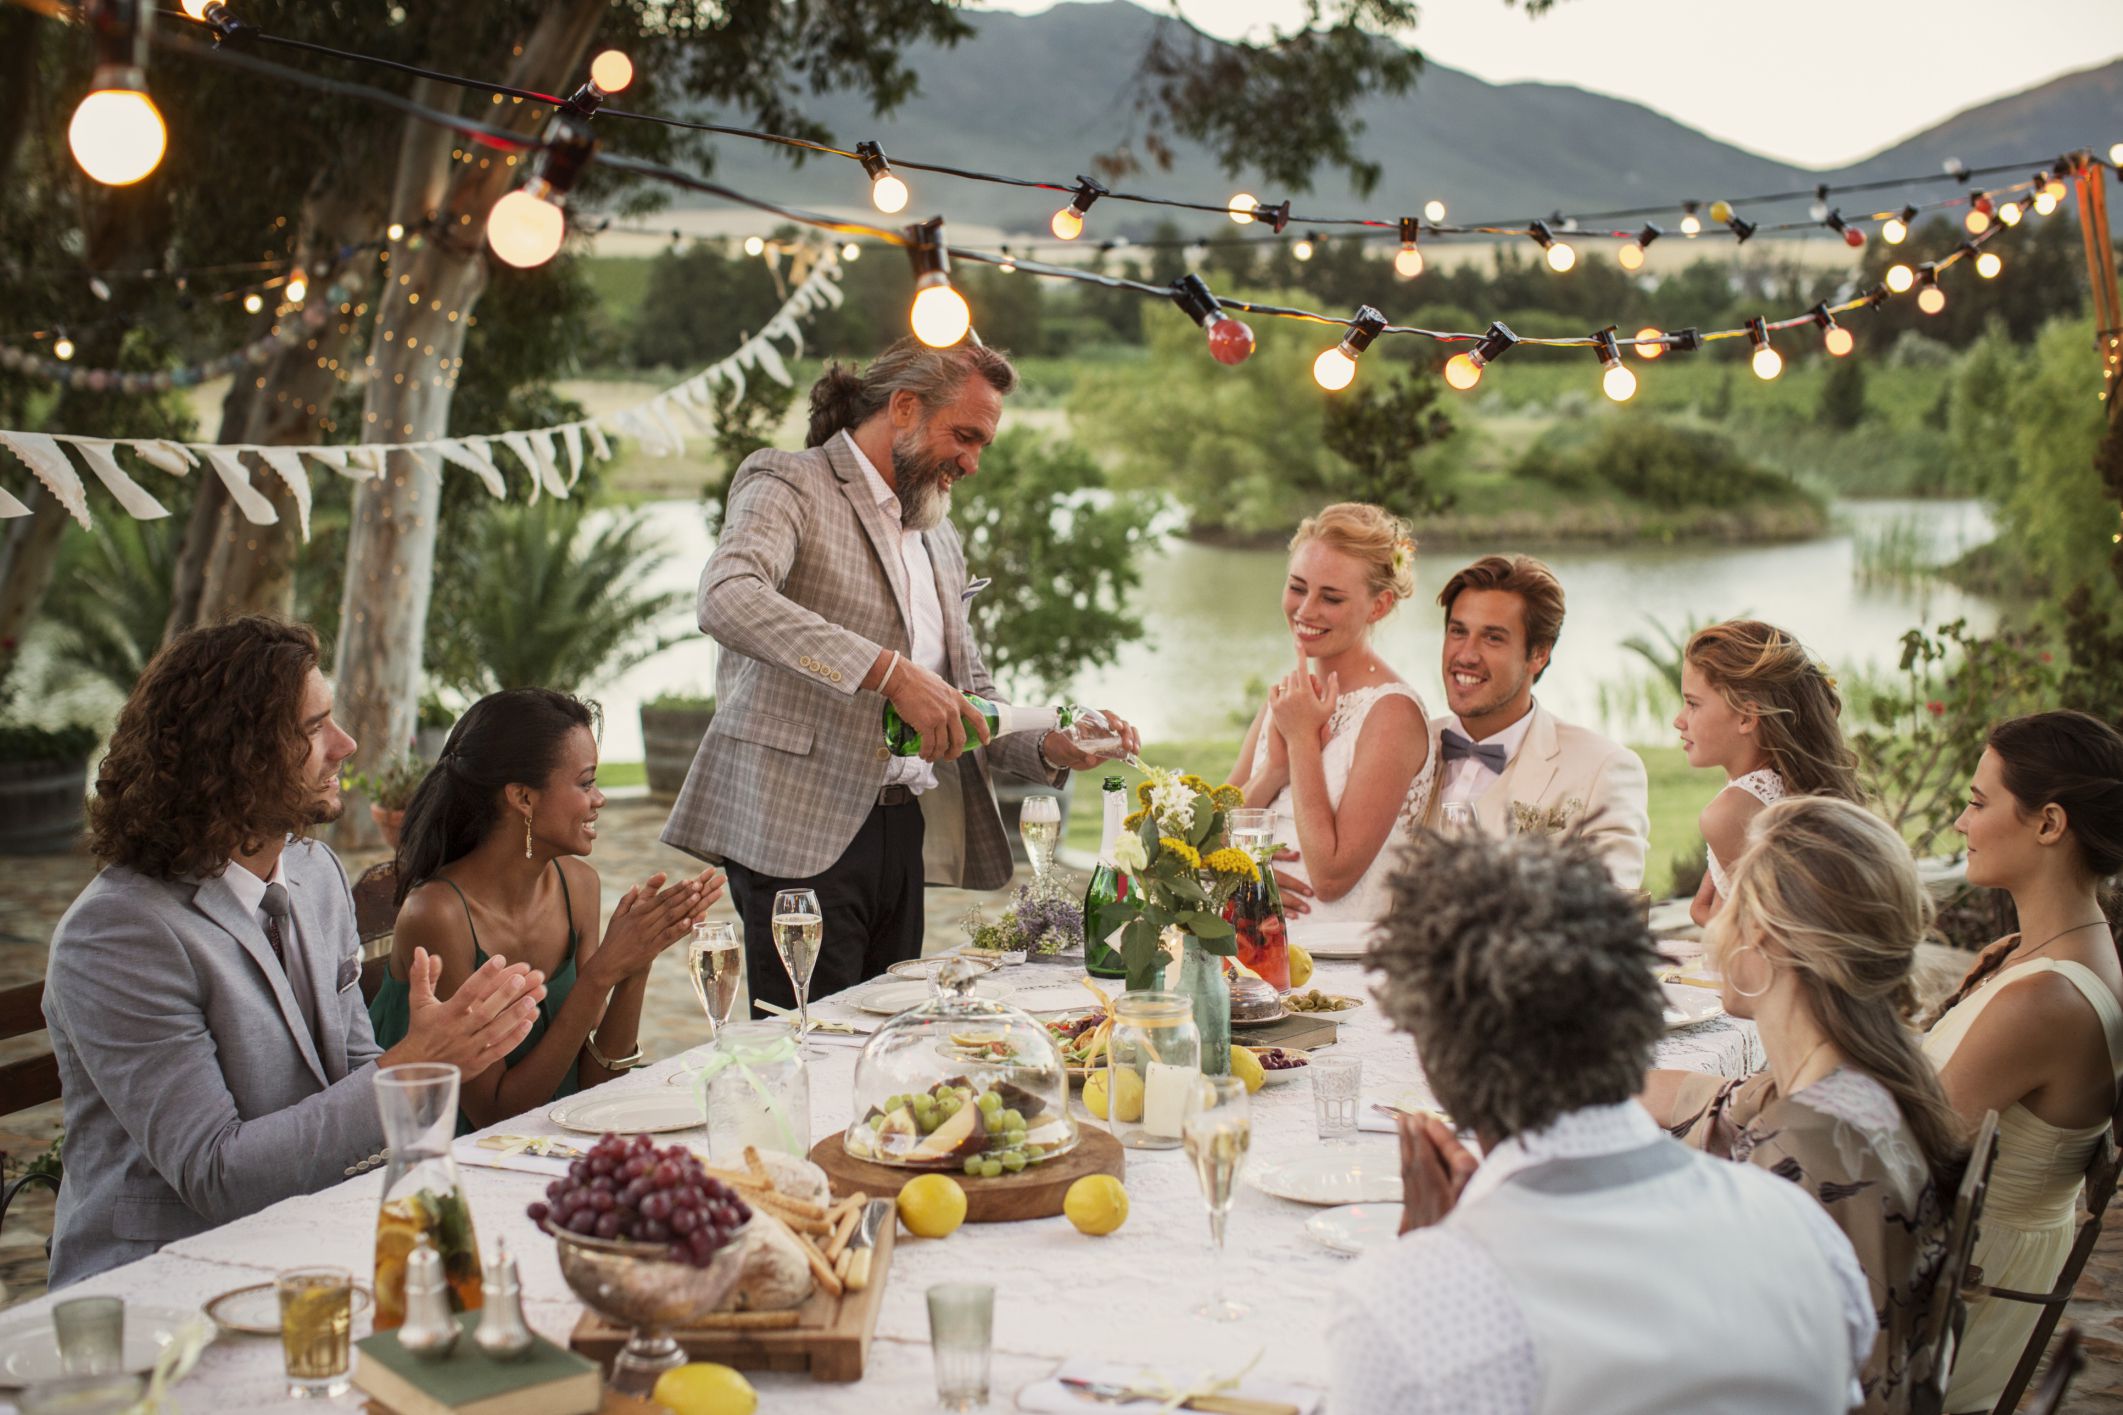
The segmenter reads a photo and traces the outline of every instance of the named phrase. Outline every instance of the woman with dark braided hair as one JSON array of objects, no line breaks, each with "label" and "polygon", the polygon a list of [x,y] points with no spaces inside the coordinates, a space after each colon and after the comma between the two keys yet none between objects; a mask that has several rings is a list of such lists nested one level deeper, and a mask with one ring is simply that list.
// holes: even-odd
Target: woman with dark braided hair
[{"label": "woman with dark braided hair", "polygon": [[479,1129],[642,1065],[636,1035],[650,966],[663,950],[685,935],[722,892],[722,878],[714,869],[669,885],[661,872],[625,893],[599,941],[599,876],[584,860],[595,844],[597,813],[606,801],[595,782],[598,758],[593,707],[563,693],[526,687],[487,695],[465,712],[408,807],[396,864],[399,907],[390,972],[370,1009],[380,1039],[404,1030],[408,992],[405,968],[417,947],[443,960],[438,995],[446,997],[492,955],[530,964],[546,975],[546,997],[530,1034],[502,1061],[463,1082],[461,1125]]}]

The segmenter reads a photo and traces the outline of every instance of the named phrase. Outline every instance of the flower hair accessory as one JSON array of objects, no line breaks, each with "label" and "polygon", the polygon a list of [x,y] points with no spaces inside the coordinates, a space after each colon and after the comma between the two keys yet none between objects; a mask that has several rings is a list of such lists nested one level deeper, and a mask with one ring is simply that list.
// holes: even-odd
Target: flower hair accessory
[{"label": "flower hair accessory", "polygon": [[1410,568],[1416,549],[1415,541],[1403,536],[1395,541],[1391,557],[1391,565],[1396,576],[1406,573]]}]

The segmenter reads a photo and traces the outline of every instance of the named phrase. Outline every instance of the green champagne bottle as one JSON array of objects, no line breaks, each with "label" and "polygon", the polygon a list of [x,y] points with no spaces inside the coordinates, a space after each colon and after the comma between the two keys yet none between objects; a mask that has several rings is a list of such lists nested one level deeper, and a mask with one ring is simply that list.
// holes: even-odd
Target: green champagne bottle
[{"label": "green champagne bottle", "polygon": [[1131,896],[1135,887],[1130,876],[1118,868],[1113,856],[1124,827],[1127,800],[1123,778],[1110,775],[1103,780],[1103,829],[1099,856],[1082,905],[1086,939],[1085,966],[1091,976],[1108,979],[1125,979],[1126,971],[1120,952],[1119,925],[1105,921],[1108,911]]},{"label": "green champagne bottle", "polygon": [[[984,719],[991,738],[1029,730],[1067,730],[1074,722],[1074,713],[1068,708],[1040,707],[1020,707],[1005,703],[997,703],[970,692],[964,694],[968,715]],[[894,756],[917,757],[923,748],[920,734],[902,719],[895,706],[888,702],[882,712],[886,747]],[[977,737],[968,744],[977,745]]]}]

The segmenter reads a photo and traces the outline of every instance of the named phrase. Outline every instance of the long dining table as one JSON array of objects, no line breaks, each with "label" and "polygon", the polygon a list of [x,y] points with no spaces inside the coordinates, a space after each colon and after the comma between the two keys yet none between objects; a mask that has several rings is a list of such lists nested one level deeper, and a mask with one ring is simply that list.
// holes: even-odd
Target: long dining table
[{"label": "long dining table", "polygon": [[[1337,1279],[1349,1261],[1309,1235],[1306,1221],[1322,1210],[1261,1192],[1241,1177],[1229,1222],[1223,1286],[1252,1309],[1246,1320],[1218,1324],[1193,1315],[1215,1278],[1206,1212],[1191,1167],[1179,1151],[1136,1151],[1126,1153],[1127,1222],[1109,1237],[1085,1237],[1063,1218],[967,1225],[942,1240],[898,1235],[863,1380],[848,1384],[815,1383],[801,1375],[749,1372],[764,1409],[871,1415],[936,1407],[924,1290],[942,1281],[994,1285],[993,1406],[1009,1410],[1020,1387],[1048,1378],[1067,1359],[1092,1356],[1146,1368],[1182,1384],[1249,1366],[1258,1378],[1325,1391],[1328,1330]],[[61,1295],[116,1294],[143,1308],[196,1309],[229,1289],[270,1281],[277,1269],[335,1263],[368,1280],[383,1178],[373,1171],[169,1245],[153,1256],[85,1280]],[[583,1311],[559,1275],[552,1242],[525,1215],[551,1176],[462,1139],[457,1148],[475,1226],[490,1259],[500,1237],[520,1261],[526,1318],[535,1329],[564,1346]],[[1366,999],[1362,1007],[1340,1015],[1337,1048],[1363,1058],[1363,1104],[1433,1105],[1410,1041],[1383,1018],[1357,963],[1322,961],[1310,986]],[[229,1412],[289,1408],[277,1339],[221,1334],[174,1393],[187,1411]],[[1251,1171],[1319,1148],[1309,1081],[1301,1075],[1252,1096]],[[1737,1078],[1763,1064],[1752,1024],[1720,1016],[1667,1033],[1656,1064]],[[815,1038],[808,1057],[813,1140],[848,1125],[858,1043]],[[1030,996],[1050,997],[1080,971],[1030,963],[994,976]],[[620,1088],[662,1087],[701,1059],[695,1049],[608,1084]],[[589,1141],[558,1127],[539,1109],[480,1132]],[[1397,1140],[1387,1132],[1334,1142],[1382,1167],[1397,1164]],[[877,1024],[842,993],[813,1003],[812,1019]],[[47,1297],[0,1314],[0,1334],[49,1318]],[[703,1130],[661,1135],[658,1143],[705,1144]],[[1070,1105],[1081,1124],[1096,1125],[1077,1095]],[[358,1390],[336,1404],[358,1409]]]}]

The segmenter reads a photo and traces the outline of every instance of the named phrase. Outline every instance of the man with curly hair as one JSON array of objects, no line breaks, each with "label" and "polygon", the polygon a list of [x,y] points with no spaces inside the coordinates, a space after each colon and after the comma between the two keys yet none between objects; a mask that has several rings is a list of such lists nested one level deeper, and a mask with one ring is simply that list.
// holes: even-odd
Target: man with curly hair
[{"label": "man with curly hair", "polygon": [[340,815],[339,768],[357,745],[336,723],[314,633],[304,626],[251,616],[178,636],[151,661],[123,707],[89,805],[93,849],[105,868],[65,913],[52,940],[43,1007],[62,1081],[65,1133],[50,1281],[55,1290],[281,1200],[329,1186],[379,1162],[384,1141],[373,1086],[379,1066],[439,1061],[476,1074],[517,1044],[535,1021],[542,976],[495,959],[444,1004],[433,995],[441,960],[415,954],[412,1031],[400,1045],[379,1054],[359,987],[360,949],[348,880],[335,855],[306,832]]},{"label": "man with curly hair", "polygon": [[[1848,1241],[1808,1194],[1766,1172],[1720,1162],[1674,1142],[1634,1100],[1664,1023],[1655,955],[1640,911],[1584,840],[1522,836],[1504,841],[1423,837],[1411,848],[1371,954],[1385,1014],[1414,1040],[1423,1072],[1452,1124],[1426,1114],[1400,1120],[1404,1207],[1399,1240],[1365,1255],[1345,1280],[1329,1334],[1336,1415],[1554,1412],[1842,1412],[1862,1399],[1854,1378],[1876,1336],[1868,1287]],[[1472,1130],[1484,1153],[1478,1161],[1451,1126]]]}]

